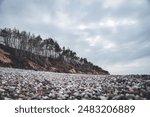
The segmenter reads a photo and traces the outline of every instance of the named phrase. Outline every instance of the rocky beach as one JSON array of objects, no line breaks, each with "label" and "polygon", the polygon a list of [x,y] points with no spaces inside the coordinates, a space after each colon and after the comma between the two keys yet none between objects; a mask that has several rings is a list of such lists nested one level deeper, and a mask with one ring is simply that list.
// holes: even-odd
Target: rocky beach
[{"label": "rocky beach", "polygon": [[26,70],[10,68],[6,68],[0,67],[0,99],[3,100],[149,100],[150,98],[150,75],[92,75],[76,74],[58,73],[39,71],[30,70]]}]

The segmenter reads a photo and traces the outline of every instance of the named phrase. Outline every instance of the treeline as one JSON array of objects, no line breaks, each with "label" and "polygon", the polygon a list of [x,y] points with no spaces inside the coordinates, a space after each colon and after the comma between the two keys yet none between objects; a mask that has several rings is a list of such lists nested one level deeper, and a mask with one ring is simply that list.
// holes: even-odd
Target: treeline
[{"label": "treeline", "polygon": [[67,62],[75,63],[78,64],[83,65],[83,64],[87,66],[92,68],[93,67],[97,69],[102,69],[97,66],[93,65],[90,61],[89,63],[86,58],[81,58],[77,56],[76,52],[74,52],[68,48],[67,50],[65,47],[61,48],[57,42],[57,41],[51,38],[43,39],[42,39],[40,35],[36,36],[35,35],[25,31],[20,31],[16,29],[4,28],[5,29],[0,29],[0,43],[6,46],[21,50],[27,51],[37,55],[45,56],[46,57],[56,59],[56,58],[60,58]]}]

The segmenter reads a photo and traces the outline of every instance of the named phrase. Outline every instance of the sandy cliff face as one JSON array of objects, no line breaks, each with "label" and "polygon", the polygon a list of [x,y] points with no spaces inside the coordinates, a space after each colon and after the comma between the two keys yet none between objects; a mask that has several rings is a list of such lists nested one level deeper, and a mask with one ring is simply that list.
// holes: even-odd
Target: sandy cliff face
[{"label": "sandy cliff face", "polygon": [[9,57],[10,54],[1,49],[0,50],[0,61],[4,63],[8,64],[12,63],[11,59]]}]

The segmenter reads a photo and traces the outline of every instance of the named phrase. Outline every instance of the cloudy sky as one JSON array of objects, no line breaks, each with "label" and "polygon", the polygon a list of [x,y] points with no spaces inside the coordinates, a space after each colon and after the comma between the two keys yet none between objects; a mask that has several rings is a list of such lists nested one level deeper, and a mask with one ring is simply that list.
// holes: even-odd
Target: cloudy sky
[{"label": "cloudy sky", "polygon": [[108,71],[112,74],[141,74],[150,73],[150,0],[0,0],[0,28],[8,27],[9,28],[16,28],[20,30],[25,30],[35,34],[36,35],[40,34],[44,38],[52,37],[57,40],[60,45],[68,47],[76,52],[81,57],[86,57],[90,61]]}]

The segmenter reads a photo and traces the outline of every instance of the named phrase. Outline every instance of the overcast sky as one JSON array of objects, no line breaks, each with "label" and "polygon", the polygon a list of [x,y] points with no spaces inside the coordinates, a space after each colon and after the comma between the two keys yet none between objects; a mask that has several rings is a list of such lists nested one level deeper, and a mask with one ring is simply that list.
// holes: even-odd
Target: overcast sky
[{"label": "overcast sky", "polygon": [[5,27],[10,28],[16,28],[20,30],[25,30],[28,32],[34,33],[36,35],[40,34],[44,38],[52,37],[57,40],[60,45],[68,47],[77,53],[81,57],[86,57],[90,61],[108,71],[112,74],[143,74],[147,73],[150,74],[150,0],[0,0],[0,29]]}]

